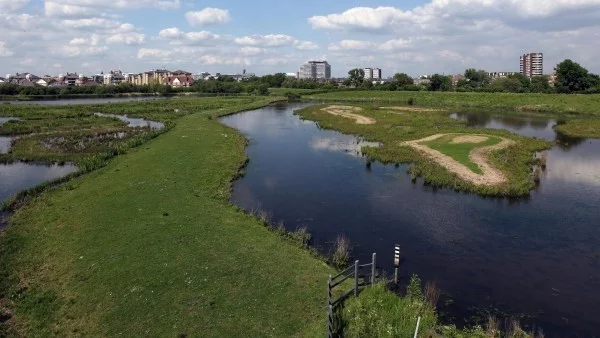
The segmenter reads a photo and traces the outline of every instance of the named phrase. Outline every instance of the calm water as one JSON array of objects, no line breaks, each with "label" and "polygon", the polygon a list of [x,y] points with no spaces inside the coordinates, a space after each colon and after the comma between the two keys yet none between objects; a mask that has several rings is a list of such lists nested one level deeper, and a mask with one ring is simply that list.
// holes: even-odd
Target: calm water
[{"label": "calm water", "polygon": [[152,121],[141,118],[132,118],[125,115],[118,115],[99,113],[95,113],[94,115],[102,117],[116,118],[127,123],[129,127],[149,127],[152,129],[160,129],[164,128],[164,123]]},{"label": "calm water", "polygon": [[0,164],[0,202],[22,190],[35,186],[46,181],[51,181],[67,175],[78,170],[75,166],[67,164],[65,165],[50,165],[32,164],[20,162],[9,164]]},{"label": "calm water", "polygon": [[[417,273],[425,280],[434,280],[455,302],[442,306],[442,311],[460,322],[477,312],[475,308],[497,309],[502,312],[528,314],[536,317],[523,321],[543,327],[549,337],[600,335],[600,319],[597,315],[600,302],[600,153],[600,140],[588,140],[552,149],[548,155],[548,168],[538,188],[525,200],[486,199],[473,195],[429,188],[420,181],[412,183],[404,164],[398,168],[375,163],[368,167],[363,157],[353,155],[357,138],[332,131],[320,130],[315,123],[301,120],[291,113],[300,105],[278,105],[223,118],[222,122],[243,132],[251,140],[247,152],[250,159],[245,176],[234,184],[232,201],[248,210],[259,206],[272,213],[275,221],[283,220],[288,230],[307,225],[321,251],[328,251],[338,234],[345,234],[354,245],[353,255],[367,261],[373,251],[378,253],[380,268],[393,271],[393,245],[401,244],[404,261],[401,267],[401,279],[406,281],[412,273]],[[533,130],[552,139],[552,121],[545,120],[543,129],[541,121],[524,121],[524,126],[505,125],[516,131]]]},{"label": "calm water", "polygon": [[165,97],[124,97],[122,98],[96,98],[74,99],[49,100],[29,101],[5,101],[11,104],[20,104],[51,105],[70,105],[93,104],[118,103],[126,102],[154,100],[158,99],[162,99]]},{"label": "calm water", "polygon": [[9,152],[11,145],[12,140],[10,137],[6,137],[0,136],[0,154],[5,154]]}]

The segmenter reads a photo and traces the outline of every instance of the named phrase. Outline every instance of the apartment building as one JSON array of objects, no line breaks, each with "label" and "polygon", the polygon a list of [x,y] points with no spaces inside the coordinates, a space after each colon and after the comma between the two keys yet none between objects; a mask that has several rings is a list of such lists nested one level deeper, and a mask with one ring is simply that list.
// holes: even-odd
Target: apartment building
[{"label": "apartment building", "polygon": [[331,65],[326,61],[309,61],[308,63],[301,65],[299,70],[298,77],[302,79],[322,80],[323,81],[331,79]]},{"label": "apartment building", "polygon": [[539,76],[543,76],[543,53],[530,53],[520,56],[520,73],[528,77]]}]

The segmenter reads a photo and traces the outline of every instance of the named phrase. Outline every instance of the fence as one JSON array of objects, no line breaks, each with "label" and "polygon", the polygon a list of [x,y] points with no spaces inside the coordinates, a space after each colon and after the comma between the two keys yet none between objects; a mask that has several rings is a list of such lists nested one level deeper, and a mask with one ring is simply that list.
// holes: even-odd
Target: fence
[{"label": "fence", "polygon": [[[334,313],[344,300],[353,294],[357,297],[361,287],[372,286],[376,283],[376,253],[373,253],[372,258],[372,262],[367,264],[360,264],[359,260],[356,260],[353,265],[334,276],[330,275],[328,281],[328,303],[327,307],[328,323],[328,337],[331,338],[338,334],[340,328],[336,320]],[[333,293],[335,288],[341,285],[349,279],[353,279],[353,288],[345,292],[335,300]],[[362,282],[358,281],[362,278]]]}]

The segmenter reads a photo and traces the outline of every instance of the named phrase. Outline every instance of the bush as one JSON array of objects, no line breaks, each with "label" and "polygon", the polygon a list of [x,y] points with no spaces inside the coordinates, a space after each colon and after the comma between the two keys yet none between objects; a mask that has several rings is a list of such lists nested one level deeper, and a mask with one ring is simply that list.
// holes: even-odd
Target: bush
[{"label": "bush", "polygon": [[332,259],[332,263],[336,268],[341,269],[346,268],[349,263],[350,256],[349,253],[350,241],[345,237],[341,235],[337,237],[335,245],[335,250]]},{"label": "bush", "polygon": [[[413,293],[413,298],[409,297],[400,298],[395,294],[387,290],[384,284],[379,284],[373,287],[365,289],[359,296],[348,301],[343,313],[345,327],[344,332],[344,337],[413,337],[418,317],[421,317],[419,332],[424,335],[435,332],[437,321],[435,309],[428,305],[423,297]],[[421,285],[411,283],[417,283],[418,278],[411,281],[410,289],[420,289]]]}]

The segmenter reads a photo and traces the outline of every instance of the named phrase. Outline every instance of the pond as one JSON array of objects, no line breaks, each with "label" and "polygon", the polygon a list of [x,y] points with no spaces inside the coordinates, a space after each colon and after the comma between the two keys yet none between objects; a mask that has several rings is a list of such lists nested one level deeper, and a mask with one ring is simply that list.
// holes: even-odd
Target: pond
[{"label": "pond", "polygon": [[68,164],[62,165],[55,164],[51,165],[36,164],[19,162],[8,164],[0,164],[0,201],[3,201],[22,190],[30,188],[47,181],[51,181],[65,176],[77,170],[76,166]]},{"label": "pond", "polygon": [[127,123],[129,127],[149,127],[152,129],[161,129],[165,127],[164,123],[152,121],[141,118],[132,118],[125,115],[119,115],[100,113],[95,113],[93,114],[100,117],[115,118]]},{"label": "pond", "polygon": [[[400,243],[404,260],[400,270],[400,280],[405,282],[416,272],[426,281],[435,281],[446,294],[440,308],[445,319],[464,323],[483,309],[501,316],[506,313],[527,315],[523,322],[543,328],[548,337],[600,335],[600,318],[596,315],[600,297],[600,207],[600,140],[581,140],[576,144],[554,148],[548,152],[548,166],[539,186],[528,199],[514,200],[483,198],[475,195],[428,187],[419,179],[415,184],[405,172],[409,165],[387,166],[376,163],[367,166],[365,158],[347,155],[352,145],[361,141],[355,137],[320,129],[315,123],[300,120],[292,111],[303,106],[298,104],[281,104],[222,118],[223,123],[239,130],[251,140],[247,152],[250,161],[244,177],[234,183],[232,201],[249,211],[259,207],[271,213],[274,221],[282,221],[290,231],[305,225],[313,236],[313,244],[327,254],[338,234],[344,234],[353,244],[353,257],[368,261],[372,252],[377,252],[380,269],[393,272],[393,246]],[[541,121],[523,123],[552,139],[552,121],[546,119],[544,129]],[[517,128],[506,123],[506,128]]]}]

